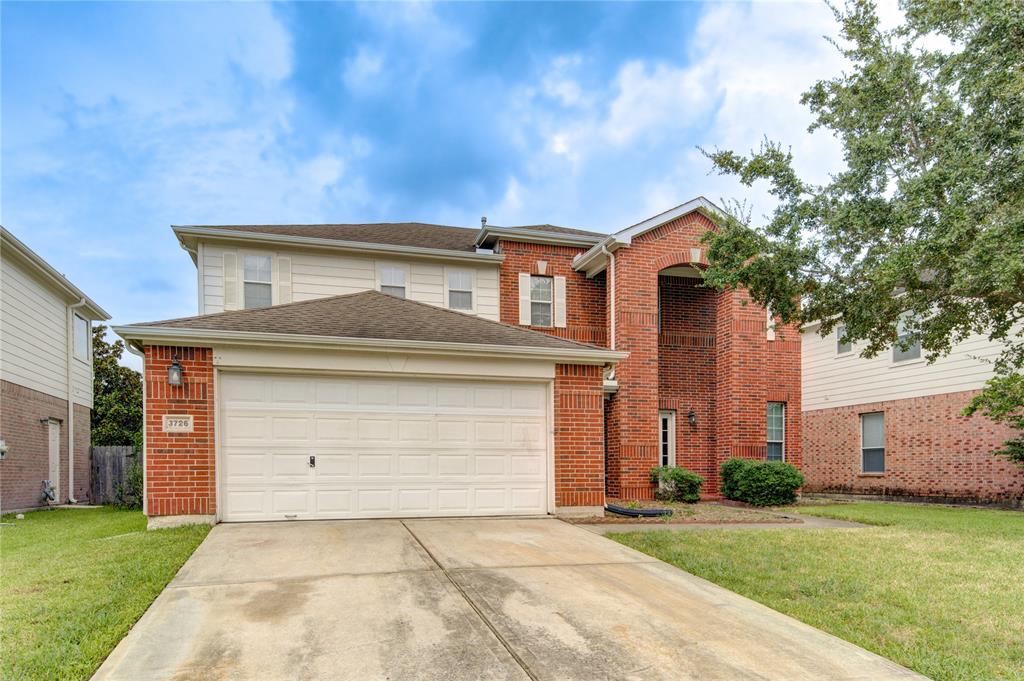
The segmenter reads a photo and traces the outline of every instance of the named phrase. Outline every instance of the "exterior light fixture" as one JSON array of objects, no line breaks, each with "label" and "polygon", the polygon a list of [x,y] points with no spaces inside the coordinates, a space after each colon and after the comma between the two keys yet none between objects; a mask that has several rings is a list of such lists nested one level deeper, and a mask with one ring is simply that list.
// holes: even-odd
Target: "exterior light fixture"
[{"label": "exterior light fixture", "polygon": [[690,426],[697,426],[697,416],[694,410],[688,410],[687,416]]},{"label": "exterior light fixture", "polygon": [[182,381],[183,369],[176,355],[174,357],[171,364],[168,368],[168,385],[177,387],[182,385]]}]

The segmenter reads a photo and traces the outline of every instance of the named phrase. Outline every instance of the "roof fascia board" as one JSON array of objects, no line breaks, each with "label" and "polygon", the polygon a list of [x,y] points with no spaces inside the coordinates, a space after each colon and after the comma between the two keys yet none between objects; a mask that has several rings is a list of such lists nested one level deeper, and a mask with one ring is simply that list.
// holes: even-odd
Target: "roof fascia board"
[{"label": "roof fascia board", "polygon": [[65,295],[77,302],[83,302],[93,320],[107,321],[112,317],[100,306],[41,257],[6,229],[0,226],[0,243],[5,250],[9,248],[22,260],[34,268],[42,277]]},{"label": "roof fascia board", "polygon": [[602,244],[611,252],[622,246],[629,246],[634,238],[661,225],[693,212],[698,212],[714,222],[721,220],[722,210],[701,196],[615,233],[598,243],[588,251],[576,257],[573,262],[574,269],[585,272],[590,278],[606,268],[603,255]]},{"label": "roof fascia board", "polygon": [[186,241],[201,239],[211,241],[220,241],[275,244],[290,245],[350,252],[360,252],[398,254],[411,257],[453,260],[469,260],[499,263],[504,260],[504,256],[499,254],[488,254],[441,249],[385,244],[381,244],[295,236],[181,226],[172,227],[181,245],[187,250],[191,247]]},{"label": "roof fascia board", "polygon": [[462,355],[471,354],[495,357],[546,359],[588,364],[613,364],[627,357],[629,353],[597,349],[578,348],[557,349],[533,347],[387,339],[374,339],[310,335],[228,331],[204,329],[188,329],[146,326],[117,326],[112,330],[128,342],[179,344],[183,342],[202,342],[241,345],[280,347],[298,347],[314,349],[332,349],[343,348],[375,352],[389,352],[400,351],[421,354]]},{"label": "roof fascia board", "polygon": [[547,232],[540,230],[533,230],[485,226],[477,234],[476,243],[483,247],[491,247],[497,240],[502,239],[530,243],[565,245],[588,247],[600,241],[603,237],[574,234]]}]

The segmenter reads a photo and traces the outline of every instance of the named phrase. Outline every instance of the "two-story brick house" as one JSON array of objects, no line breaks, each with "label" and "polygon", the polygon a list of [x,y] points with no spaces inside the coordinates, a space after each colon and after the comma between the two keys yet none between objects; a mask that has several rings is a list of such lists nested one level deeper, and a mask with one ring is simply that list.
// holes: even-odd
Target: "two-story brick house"
[{"label": "two-story brick house", "polygon": [[730,455],[800,461],[800,334],[776,326],[744,293],[701,287],[705,255],[701,237],[714,226],[715,206],[701,197],[611,235],[547,226],[463,228],[415,223],[174,227],[178,240],[198,267],[198,317],[118,327],[117,331],[146,357],[146,511],[151,517],[186,516],[225,520],[595,512],[611,497],[650,498],[650,470],[661,463],[682,465],[707,477],[706,494],[717,495],[717,465]]}]

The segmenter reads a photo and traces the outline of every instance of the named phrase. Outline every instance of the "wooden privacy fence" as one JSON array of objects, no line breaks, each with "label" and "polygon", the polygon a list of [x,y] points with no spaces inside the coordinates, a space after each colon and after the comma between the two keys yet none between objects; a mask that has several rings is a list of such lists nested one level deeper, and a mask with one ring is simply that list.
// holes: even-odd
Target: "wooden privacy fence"
[{"label": "wooden privacy fence", "polygon": [[141,464],[142,454],[133,452],[133,446],[127,446],[95,446],[91,448],[92,486],[92,503],[97,504],[115,503],[117,496],[117,490],[126,488],[129,468],[137,458]]}]

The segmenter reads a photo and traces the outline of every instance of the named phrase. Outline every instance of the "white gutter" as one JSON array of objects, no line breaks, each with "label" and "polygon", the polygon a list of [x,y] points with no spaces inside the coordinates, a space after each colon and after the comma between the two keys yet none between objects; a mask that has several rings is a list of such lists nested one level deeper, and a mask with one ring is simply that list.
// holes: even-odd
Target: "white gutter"
[{"label": "white gutter", "polygon": [[[69,465],[68,476],[68,493],[69,503],[77,503],[74,494],[74,395],[73,391],[74,327],[75,310],[87,305],[87,299],[82,297],[79,302],[67,306],[67,335],[66,372],[67,386],[68,422],[68,432],[67,436],[68,442]],[[58,503],[59,501],[59,489],[58,491]],[[88,337],[85,342],[89,343]]]},{"label": "white gutter", "polygon": [[342,337],[301,334],[289,334],[177,328],[152,326],[120,326],[112,329],[128,342],[180,344],[184,342],[204,342],[208,344],[282,347],[291,346],[318,349],[350,348],[370,352],[393,352],[398,351],[419,354],[479,355],[498,358],[527,358],[590,364],[615,363],[627,357],[628,353],[583,346],[563,348],[530,347],[450,342]]},{"label": "white gutter", "polygon": [[186,250],[190,248],[183,241],[183,236],[201,237],[208,240],[231,241],[243,240],[249,243],[287,244],[344,251],[383,253],[394,253],[414,257],[491,262],[501,262],[505,259],[503,255],[444,249],[371,243],[286,235],[181,226],[173,226],[173,230]]},{"label": "white gutter", "polygon": [[516,241],[531,243],[566,245],[584,247],[589,247],[600,241],[604,237],[599,235],[585,235],[541,230],[488,226],[483,226],[477,235],[476,242],[479,246],[485,244],[491,239],[497,240],[503,238]]},{"label": "white gutter", "polygon": [[611,335],[610,342],[610,348],[615,351],[616,345],[616,292],[615,269],[615,260],[614,255],[602,242],[601,247],[602,251],[608,259],[608,286],[610,298],[610,313],[611,317],[610,324],[610,331]]}]

